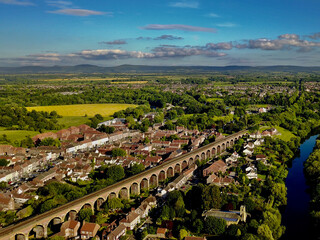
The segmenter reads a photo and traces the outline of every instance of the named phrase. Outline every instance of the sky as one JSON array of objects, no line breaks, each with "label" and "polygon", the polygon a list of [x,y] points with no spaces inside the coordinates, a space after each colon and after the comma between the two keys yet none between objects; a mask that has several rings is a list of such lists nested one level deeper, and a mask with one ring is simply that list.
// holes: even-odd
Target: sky
[{"label": "sky", "polygon": [[90,64],[101,66],[116,66],[124,64],[174,66],[225,66],[232,65],[255,66],[286,65],[309,66],[320,66],[320,0],[154,0],[14,0],[0,0],[0,66],[44,66]]}]

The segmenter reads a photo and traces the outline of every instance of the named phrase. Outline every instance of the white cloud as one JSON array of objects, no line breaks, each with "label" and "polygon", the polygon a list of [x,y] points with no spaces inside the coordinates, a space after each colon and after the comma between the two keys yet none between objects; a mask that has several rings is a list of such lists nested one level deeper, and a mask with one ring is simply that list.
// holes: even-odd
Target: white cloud
[{"label": "white cloud", "polygon": [[171,7],[186,8],[191,8],[195,9],[199,8],[199,2],[195,1],[180,1],[176,2],[172,2],[168,5]]},{"label": "white cloud", "polygon": [[170,24],[166,25],[160,24],[149,24],[140,28],[147,30],[181,30],[185,31],[202,32],[210,32],[215,33],[216,31],[216,29],[212,28],[208,28],[195,26],[178,24]]},{"label": "white cloud", "polygon": [[0,3],[4,4],[13,5],[29,6],[33,6],[36,5],[32,2],[27,0],[0,0]]},{"label": "white cloud", "polygon": [[237,25],[237,24],[229,22],[224,22],[226,23],[220,23],[216,24],[216,26],[221,27],[236,27]]},{"label": "white cloud", "polygon": [[210,13],[206,15],[208,17],[213,18],[217,18],[221,17],[217,14],[213,13]]},{"label": "white cloud", "polygon": [[83,9],[79,9],[68,8],[64,9],[61,9],[53,11],[48,11],[49,13],[58,14],[66,15],[77,16],[83,16],[100,15],[108,15],[112,16],[112,13],[110,12],[103,12],[91,10]]}]

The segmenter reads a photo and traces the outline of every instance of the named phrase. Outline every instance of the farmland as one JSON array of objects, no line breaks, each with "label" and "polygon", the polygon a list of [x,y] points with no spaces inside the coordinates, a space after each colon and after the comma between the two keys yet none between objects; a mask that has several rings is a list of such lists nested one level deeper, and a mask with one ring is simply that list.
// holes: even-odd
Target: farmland
[{"label": "farmland", "polygon": [[[51,106],[31,107],[27,107],[28,111],[36,110],[37,111],[45,111],[49,112],[53,111],[57,111],[58,114],[62,116],[62,118],[58,118],[58,123],[64,127],[77,126],[89,122],[89,118],[97,114],[101,114],[105,120],[110,119],[110,117],[114,112],[119,111],[125,109],[129,107],[134,107],[137,105],[125,104],[79,104],[77,105],[69,105]],[[6,130],[3,126],[0,129],[0,135],[5,134],[9,140],[13,141],[17,140],[19,141],[23,139],[27,136],[33,136],[39,134],[39,131],[17,130]]]},{"label": "farmland", "polygon": [[110,116],[111,115],[115,112],[126,109],[126,108],[131,107],[136,107],[136,105],[128,104],[78,104],[74,105],[65,105],[47,106],[27,107],[27,110],[30,111],[34,110],[39,111],[48,111],[46,112],[56,111],[59,115],[63,116],[74,117],[82,117],[86,116],[91,117],[95,115],[96,114],[100,114],[104,117]]}]

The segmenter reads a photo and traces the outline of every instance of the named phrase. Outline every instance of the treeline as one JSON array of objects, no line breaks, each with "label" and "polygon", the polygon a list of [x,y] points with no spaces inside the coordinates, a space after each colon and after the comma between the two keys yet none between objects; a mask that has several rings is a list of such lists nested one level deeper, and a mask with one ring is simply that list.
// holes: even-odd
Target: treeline
[{"label": "treeline", "polygon": [[320,137],[318,137],[313,153],[310,154],[304,165],[305,174],[307,181],[307,183],[310,187],[309,192],[310,190],[311,199],[309,209],[310,209],[311,221],[312,233],[314,238],[312,239],[316,239],[320,238],[320,230],[319,232],[320,226]]},{"label": "treeline", "polygon": [[26,130],[35,131],[52,130],[61,128],[57,123],[57,119],[59,116],[56,111],[49,112],[51,113],[41,111],[40,112],[33,110],[30,113],[26,108],[15,106],[7,105],[5,106],[0,106],[0,126],[5,127],[9,129],[16,130]]}]

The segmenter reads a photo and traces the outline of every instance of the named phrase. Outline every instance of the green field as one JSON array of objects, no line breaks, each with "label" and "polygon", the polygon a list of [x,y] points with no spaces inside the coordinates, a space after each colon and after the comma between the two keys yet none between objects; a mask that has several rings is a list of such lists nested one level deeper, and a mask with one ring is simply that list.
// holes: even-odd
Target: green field
[{"label": "green field", "polygon": [[[288,130],[283,128],[279,126],[272,126],[277,129],[277,130],[280,134],[278,135],[276,135],[274,136],[285,141],[289,141],[291,138],[296,137],[295,135]],[[265,126],[260,129],[261,131],[266,129],[270,129],[272,127],[269,127]]]},{"label": "green field", "polygon": [[[89,117],[79,116],[65,116],[61,118],[58,118],[58,124],[62,125],[66,128],[73,126],[78,126],[82,124],[87,124],[85,123],[89,122]],[[104,121],[111,119],[113,118],[111,117],[104,117]]]},{"label": "green field", "polygon": [[19,141],[23,140],[26,136],[31,136],[31,137],[36,135],[40,133],[37,131],[18,130],[5,130],[5,128],[0,128],[0,135],[4,135],[3,134],[7,135],[7,138],[12,141],[18,140]]},{"label": "green field", "polygon": [[56,111],[59,115],[63,116],[76,117],[84,117],[86,114],[89,118],[90,117],[94,116],[96,114],[100,114],[105,117],[112,115],[113,113],[118,111],[123,110],[129,107],[136,107],[136,105],[128,104],[78,104],[76,105],[63,105],[47,106],[27,107],[28,112],[29,111],[33,110],[40,111],[48,111],[46,112]]}]

